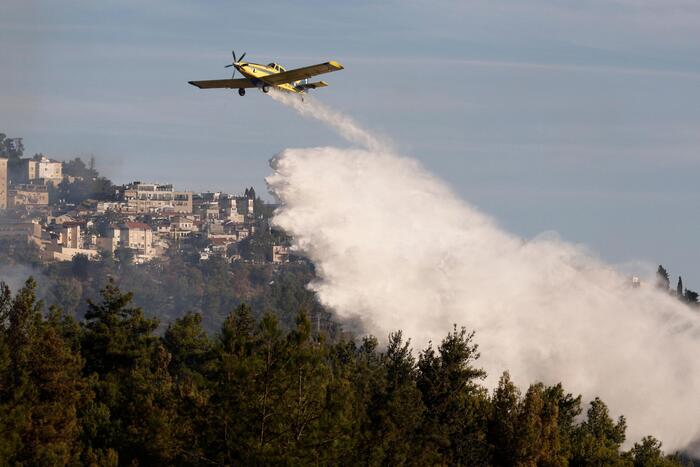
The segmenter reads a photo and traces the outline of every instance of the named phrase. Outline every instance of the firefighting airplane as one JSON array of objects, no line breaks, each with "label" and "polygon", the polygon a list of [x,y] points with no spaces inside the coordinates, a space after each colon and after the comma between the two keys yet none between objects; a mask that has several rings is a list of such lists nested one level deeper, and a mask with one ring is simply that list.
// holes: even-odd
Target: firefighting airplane
[{"label": "firefighting airplane", "polygon": [[[314,76],[343,69],[342,65],[337,62],[333,61],[305,67],[288,70],[276,63],[265,65],[242,61],[246,54],[244,53],[238,59],[232,50],[233,62],[224,68],[235,67],[231,79],[196,81],[190,81],[189,83],[201,89],[223,88],[238,89],[239,96],[244,96],[247,88],[260,88],[265,94],[273,87],[280,90],[295,93],[304,93],[309,89],[315,89],[329,85],[325,81],[308,82],[308,79]],[[236,69],[242,74],[245,78],[234,79]]]}]

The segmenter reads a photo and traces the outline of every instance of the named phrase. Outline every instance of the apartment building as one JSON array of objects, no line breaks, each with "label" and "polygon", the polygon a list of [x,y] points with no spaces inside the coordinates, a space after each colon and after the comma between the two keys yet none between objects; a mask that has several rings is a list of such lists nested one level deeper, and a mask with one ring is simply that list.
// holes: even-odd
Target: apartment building
[{"label": "apartment building", "polygon": [[136,213],[148,213],[164,211],[169,211],[188,214],[192,213],[192,192],[182,191],[174,191],[172,184],[164,185],[152,183],[133,182],[125,188],[123,195],[129,209]]},{"label": "apartment building", "polygon": [[125,222],[121,224],[110,226],[107,230],[107,236],[98,239],[98,244],[101,249],[113,252],[118,248],[129,248],[134,250],[136,262],[142,262],[152,259],[155,255],[155,250],[153,246],[153,232],[150,225],[140,222]]},{"label": "apartment building", "polygon": [[81,223],[77,222],[65,222],[58,227],[59,239],[60,245],[66,248],[78,249],[82,248],[81,231]]},{"label": "apartment building", "polygon": [[26,158],[22,159],[14,167],[11,175],[14,183],[23,184],[40,182],[49,183],[57,185],[63,180],[62,167],[62,162],[51,159],[43,155],[39,154],[31,158]]},{"label": "apartment building", "polygon": [[8,191],[7,189],[7,207],[18,207],[22,206],[32,208],[47,207],[49,203],[49,197],[47,185],[18,184],[20,185],[12,185]]}]

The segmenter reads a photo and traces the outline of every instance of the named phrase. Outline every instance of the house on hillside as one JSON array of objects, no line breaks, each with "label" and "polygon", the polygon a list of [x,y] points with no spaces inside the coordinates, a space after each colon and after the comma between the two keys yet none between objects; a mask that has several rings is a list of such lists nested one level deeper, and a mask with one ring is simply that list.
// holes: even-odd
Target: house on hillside
[{"label": "house on hillside", "polygon": [[98,244],[101,249],[114,253],[119,248],[127,248],[133,250],[134,254],[134,262],[139,263],[145,262],[153,259],[156,255],[156,251],[153,245],[153,232],[150,225],[140,222],[132,221],[128,221],[117,225],[112,225],[108,227],[106,237],[98,238]]},{"label": "house on hillside", "polygon": [[52,184],[56,186],[63,180],[62,165],[62,161],[53,160],[41,154],[38,154],[33,157],[20,159],[10,170],[10,178],[14,184],[42,184]]}]

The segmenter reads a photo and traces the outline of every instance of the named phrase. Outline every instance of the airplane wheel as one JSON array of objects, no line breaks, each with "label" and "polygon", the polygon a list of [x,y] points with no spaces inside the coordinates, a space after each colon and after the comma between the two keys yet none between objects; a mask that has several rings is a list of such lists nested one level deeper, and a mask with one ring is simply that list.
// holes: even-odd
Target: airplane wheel
[{"label": "airplane wheel", "polygon": [[240,96],[244,96],[246,91],[245,90],[244,88],[240,88],[239,87],[238,92]]},{"label": "airplane wheel", "polygon": [[270,86],[266,85],[262,87],[262,90],[264,93],[268,93],[270,89]]}]

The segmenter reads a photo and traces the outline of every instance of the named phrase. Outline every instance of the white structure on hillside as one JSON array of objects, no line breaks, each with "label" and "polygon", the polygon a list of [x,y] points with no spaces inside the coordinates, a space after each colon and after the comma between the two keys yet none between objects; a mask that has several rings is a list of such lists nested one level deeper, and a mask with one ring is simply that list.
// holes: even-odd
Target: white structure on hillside
[{"label": "white structure on hillside", "polygon": [[63,180],[62,167],[62,162],[50,159],[42,154],[38,154],[31,158],[25,158],[20,160],[18,166],[14,169],[12,178],[15,183],[33,183],[40,181],[57,185]]},{"label": "white structure on hillside", "polygon": [[124,190],[124,198],[128,207],[136,213],[147,213],[161,211],[170,211],[189,214],[192,213],[192,192],[182,191],[175,191],[172,185],[163,185],[152,183],[133,182]]},{"label": "white structure on hillside", "polygon": [[147,224],[140,222],[126,222],[122,224],[110,226],[107,231],[107,236],[98,239],[98,244],[101,249],[114,253],[117,248],[128,248],[134,250],[134,260],[138,263],[150,260],[155,257],[155,250],[153,246],[153,233],[151,227]]}]

